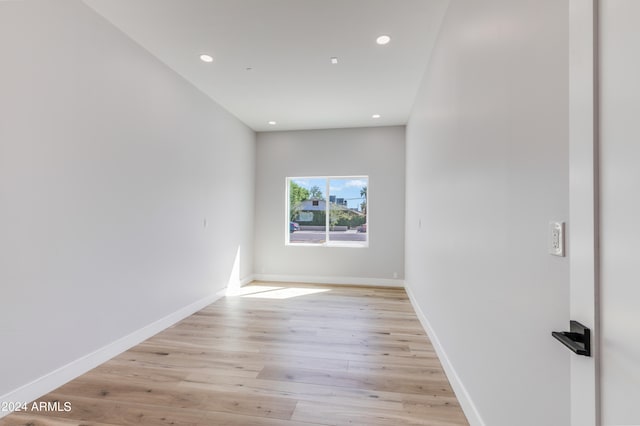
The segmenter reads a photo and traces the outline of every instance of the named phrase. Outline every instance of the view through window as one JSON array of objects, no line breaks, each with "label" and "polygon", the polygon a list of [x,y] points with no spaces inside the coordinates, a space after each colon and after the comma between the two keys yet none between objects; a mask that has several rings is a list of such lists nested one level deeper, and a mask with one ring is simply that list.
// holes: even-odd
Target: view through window
[{"label": "view through window", "polygon": [[367,204],[368,176],[355,176],[353,177],[305,177],[287,178],[288,221],[289,225],[287,243],[292,244],[329,245],[354,246],[359,247],[367,246],[368,242],[367,222],[368,212]]}]

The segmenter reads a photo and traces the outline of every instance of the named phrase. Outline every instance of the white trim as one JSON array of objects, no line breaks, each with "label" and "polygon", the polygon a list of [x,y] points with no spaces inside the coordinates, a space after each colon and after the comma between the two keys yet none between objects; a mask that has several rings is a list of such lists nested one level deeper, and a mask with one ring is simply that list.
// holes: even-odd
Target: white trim
[{"label": "white trim", "polygon": [[343,248],[369,248],[368,241],[329,241],[322,243],[315,243],[293,242],[295,243],[286,242],[284,246],[291,247],[308,247]]},{"label": "white trim", "polygon": [[448,357],[434,330],[431,325],[414,296],[410,286],[405,285],[405,289],[418,318],[422,325],[430,340],[445,371],[447,377],[459,402],[461,407],[471,426],[486,426],[486,424],[482,419],[479,412],[470,395]]},{"label": "white trim", "polygon": [[251,274],[241,280],[240,281],[240,287],[242,287],[256,280],[255,275],[253,274]]},{"label": "white trim", "polygon": [[229,294],[227,293],[235,287],[242,287],[250,283],[256,279],[254,274],[250,274],[250,275],[236,281],[234,281],[230,280],[228,286],[222,290],[221,291],[220,293]]},{"label": "white trim", "polygon": [[[0,397],[0,402],[21,402],[28,403],[41,397],[94,368],[98,366],[178,322],[225,296],[226,288],[212,295],[206,297],[176,311],[103,347],[49,373]],[[0,418],[7,416],[10,412],[0,412]]]},{"label": "white trim", "polygon": [[[286,177],[285,180],[285,234],[285,246],[300,247],[335,247],[358,248],[368,248],[370,239],[370,217],[369,213],[370,197],[369,191],[370,181],[370,177],[367,173],[362,175],[357,175],[341,176],[335,175]],[[330,230],[331,193],[330,188],[331,184],[331,180],[342,179],[360,179],[364,177],[367,181],[367,194],[366,201],[367,205],[365,217],[365,223],[367,226],[366,241],[351,242],[331,241],[329,236]],[[290,221],[290,187],[292,182],[299,179],[301,180],[308,179],[325,180],[325,192],[326,196],[325,203],[325,243],[319,243],[291,242]]]},{"label": "white trim", "polygon": [[255,275],[251,274],[241,279],[234,283],[230,281],[228,286],[223,290],[225,296],[234,295],[237,290],[252,282],[256,279]]},{"label": "white trim", "polygon": [[262,274],[254,274],[255,281],[297,283],[324,284],[349,285],[362,286],[385,287],[404,287],[404,281],[399,279],[366,278],[362,277],[348,277],[320,276],[284,275]]},{"label": "white trim", "polygon": [[[570,319],[579,321],[591,329],[592,357],[586,357],[571,355],[570,376],[570,409],[572,426],[597,426],[601,424],[600,413],[600,368],[599,269],[599,63],[598,55],[599,33],[599,0],[570,0],[569,5],[569,165],[569,204],[570,208],[568,249],[570,270]],[[569,327],[566,323],[556,327]]]}]

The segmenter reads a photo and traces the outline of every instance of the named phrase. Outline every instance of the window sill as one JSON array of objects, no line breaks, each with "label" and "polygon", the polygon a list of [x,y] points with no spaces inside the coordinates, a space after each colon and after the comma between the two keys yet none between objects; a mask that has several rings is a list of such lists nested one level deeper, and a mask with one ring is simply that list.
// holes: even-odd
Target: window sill
[{"label": "window sill", "polygon": [[368,248],[370,243],[357,242],[331,241],[333,242],[317,243],[294,243],[286,242],[284,246],[293,247],[326,247],[333,248],[331,247],[344,248]]}]

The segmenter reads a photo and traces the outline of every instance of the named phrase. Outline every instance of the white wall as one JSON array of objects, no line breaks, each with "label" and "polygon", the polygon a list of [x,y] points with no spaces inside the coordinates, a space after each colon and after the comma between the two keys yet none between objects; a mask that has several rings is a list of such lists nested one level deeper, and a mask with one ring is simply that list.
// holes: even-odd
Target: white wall
[{"label": "white wall", "polygon": [[229,282],[237,250],[241,249],[240,276],[251,275],[255,134],[84,5],[76,0],[0,2],[0,69],[0,370],[0,398],[8,393],[195,302],[210,299]]},{"label": "white wall", "polygon": [[603,426],[626,425],[640,425],[640,294],[638,260],[638,242],[640,238],[640,201],[638,197],[640,178],[640,123],[638,119],[640,56],[638,49],[640,34],[638,27],[640,16],[640,3],[633,0],[606,0],[600,2],[600,95],[600,167],[601,233],[600,237],[601,259],[600,291],[601,301],[601,324],[602,422]]},{"label": "white wall", "polygon": [[[255,270],[257,279],[285,279],[318,282],[401,285],[404,274],[404,148],[405,128],[391,127],[257,133]],[[362,248],[285,246],[283,225],[286,217],[285,204],[286,177],[369,175],[368,205],[369,209],[369,248]]]},{"label": "white wall", "polygon": [[424,79],[407,130],[407,204],[406,283],[415,304],[444,356],[444,361],[472,425],[505,426],[561,426],[569,424],[569,360],[571,353],[551,337],[551,331],[568,328],[568,259],[547,255],[547,227],[550,220],[568,220],[568,0],[488,0],[476,2],[454,0],[450,3],[431,62]]}]

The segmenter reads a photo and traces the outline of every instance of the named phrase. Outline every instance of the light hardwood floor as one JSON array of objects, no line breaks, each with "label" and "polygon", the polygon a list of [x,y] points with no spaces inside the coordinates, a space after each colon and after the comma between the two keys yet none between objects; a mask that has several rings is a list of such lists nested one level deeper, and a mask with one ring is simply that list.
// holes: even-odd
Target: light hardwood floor
[{"label": "light hardwood floor", "polygon": [[432,347],[417,318],[404,291],[399,289],[264,283],[256,282],[239,290],[243,294],[224,298],[39,400],[71,404],[71,412],[36,413],[32,412],[15,413],[0,420],[0,424],[8,426],[133,425],[282,426],[303,425],[426,425],[439,426],[468,425]]}]

